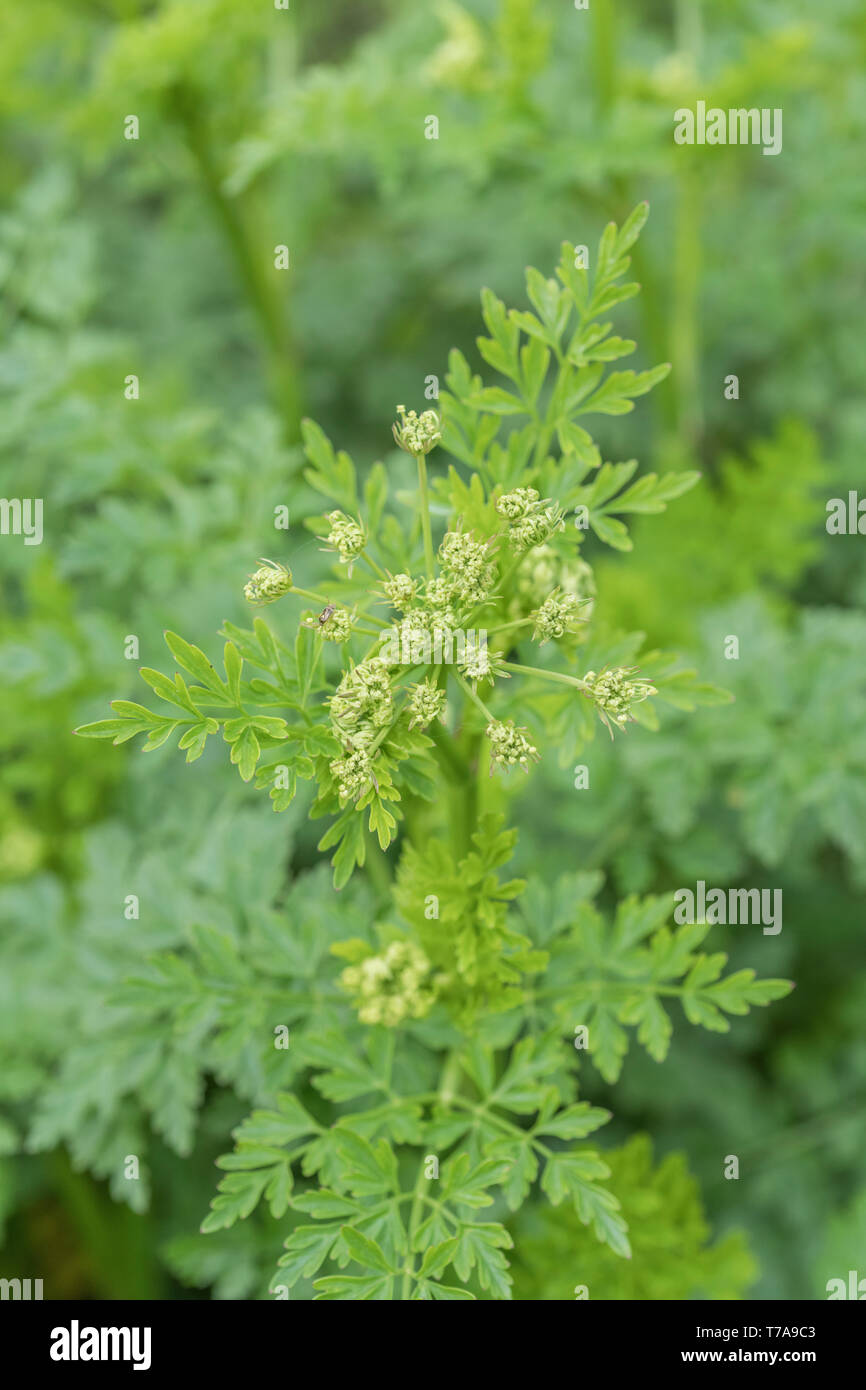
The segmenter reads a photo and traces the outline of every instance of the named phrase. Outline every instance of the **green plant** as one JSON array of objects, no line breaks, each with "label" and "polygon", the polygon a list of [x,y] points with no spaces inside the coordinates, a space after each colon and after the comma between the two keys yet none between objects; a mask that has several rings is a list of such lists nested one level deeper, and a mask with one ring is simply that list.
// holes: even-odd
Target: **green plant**
[{"label": "green plant", "polygon": [[[503,877],[517,834],[502,827],[505,792],[491,774],[529,766],[546,753],[539,726],[568,758],[591,740],[599,720],[613,737],[631,723],[656,728],[655,699],[684,710],[728,699],[669,654],[641,651],[641,638],[594,631],[592,570],[579,553],[588,531],[617,551],[632,546],[623,516],[659,512],[698,481],[696,472],[636,475],[637,461],[607,463],[579,418],[625,414],[669,369],[607,370],[637,345],[614,335],[606,313],[639,289],[623,279],[649,208],[642,203],[621,228],[607,226],[589,274],[575,248],[565,243],[555,280],[527,270],[528,311],[510,309],[485,290],[480,355],[508,385],[485,385],[455,349],[437,411],[397,412],[394,461],[374,464],[361,486],[353,463],[309,420],[303,426],[308,481],[332,506],[311,528],[338,561],[326,591],[304,589],[282,560],[263,560],[244,591],[253,606],[306,603],[292,640],[260,616],[249,630],[226,622],[222,673],[185,638],[165,634],[178,671],[141,670],[162,707],[115,700],[114,715],[77,732],[122,743],[143,733],[147,752],[175,739],[193,762],[220,731],[243,780],[268,791],[276,812],[290,810],[304,781],[316,784],[310,816],[332,818],[318,849],[333,852],[334,886],[347,896],[338,940],[302,915],[271,918],[247,939],[213,928],[196,928],[185,951],[160,952],[115,996],[131,1046],[171,1034],[186,1066],[185,1112],[191,1115],[206,1071],[266,1103],[241,1124],[203,1232],[217,1232],[250,1215],[261,1201],[289,1234],[272,1289],[309,1288],[326,1259],[354,1272],[322,1274],[312,1285],[316,1298],[431,1299],[510,1297],[510,1232],[500,1218],[528,1203],[569,1201],[582,1225],[620,1257],[630,1254],[626,1226],[604,1157],[579,1143],[610,1120],[610,1111],[578,1098],[578,1031],[588,1031],[587,1057],[608,1082],[617,1079],[631,1036],[659,1063],[668,1054],[672,1025],[665,1001],[678,998],[688,1022],[713,1031],[791,988],[743,969],[724,977],[725,955],[703,953],[706,923],[670,929],[671,899],[664,895],[624,900],[609,925],[598,906],[599,874],[564,875],[551,889]],[[357,913],[357,867],[368,868],[374,911]],[[392,880],[390,850],[399,835],[399,860]],[[436,461],[443,451],[454,459],[444,477]],[[356,936],[344,935],[350,915],[360,922]]]}]

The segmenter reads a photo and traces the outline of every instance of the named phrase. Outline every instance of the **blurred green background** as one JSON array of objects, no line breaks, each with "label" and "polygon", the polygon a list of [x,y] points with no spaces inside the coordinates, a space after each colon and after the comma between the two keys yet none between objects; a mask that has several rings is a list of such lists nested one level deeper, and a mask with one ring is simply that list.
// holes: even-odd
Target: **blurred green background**
[{"label": "blurred green background", "polygon": [[[72,738],[71,729],[135,690],[139,664],[161,665],[165,626],[213,650],[220,621],[242,619],[241,587],[257,556],[274,552],[273,507],[287,505],[297,526],[280,552],[311,587],[326,569],[301,520],[320,506],[300,478],[299,419],[309,413],[360,462],[384,452],[396,401],[422,407],[426,377],[443,376],[449,347],[473,348],[481,286],[522,305],[524,266],[552,270],[562,239],[594,246],[603,224],[648,197],[652,215],[635,261],[643,292],[616,321],[640,341],[640,367],[670,359],[674,372],[633,415],[604,420],[596,435],[606,457],[638,455],[645,470],[699,466],[702,486],[637,527],[633,554],[611,556],[590,539],[602,621],[678,648],[737,698],[733,706],[665,719],[660,734],[592,746],[592,792],[574,791],[572,770],[547,757],[515,803],[521,865],[549,880],[565,868],[602,867],[612,896],[695,883],[783,887],[786,923],[779,937],[717,929],[734,963],[798,982],[792,997],[720,1036],[679,1035],[664,1067],[636,1056],[615,1089],[596,1091],[616,1111],[616,1140],[646,1131],[658,1155],[685,1153],[714,1232],[745,1230],[755,1264],[750,1297],[823,1298],[826,1279],[866,1266],[864,883],[866,879],[866,572],[863,537],[825,534],[825,501],[866,485],[863,151],[866,147],[866,13],[858,0],[804,7],[787,0],[592,0],[585,11],[564,0],[293,0],[287,12],[264,0],[37,0],[0,18],[0,325],[0,493],[45,499],[44,543],[1,538],[0,883],[0,1274],[45,1276],[47,1297],[257,1296],[264,1233],[248,1221],[209,1263],[194,1242],[228,1130],[249,1106],[213,1077],[193,1134],[145,1064],[114,1048],[109,991],[148,951],[173,946],[191,923],[266,909],[317,856],[302,804],[280,819],[219,757],[189,769],[167,748],[150,757]],[[784,110],[784,148],[675,146],[672,112],[696,103]],[[127,1153],[144,1156],[140,1184],[114,1181]],[[740,1181],[725,1181],[719,1155],[740,1155]],[[142,900],[140,921],[123,918],[128,893]],[[739,636],[739,661],[723,658],[728,634]],[[273,269],[277,245],[289,247],[290,269]],[[739,377],[739,399],[724,398],[728,375]]]}]

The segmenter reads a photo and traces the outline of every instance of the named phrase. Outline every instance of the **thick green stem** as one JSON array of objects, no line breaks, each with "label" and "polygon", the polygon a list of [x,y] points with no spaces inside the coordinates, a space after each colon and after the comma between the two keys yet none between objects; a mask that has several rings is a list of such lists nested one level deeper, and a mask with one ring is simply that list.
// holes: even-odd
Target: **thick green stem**
[{"label": "thick green stem", "polygon": [[616,48],[613,0],[592,0],[591,10],[593,71],[595,83],[595,96],[596,114],[601,119],[605,119],[613,107],[616,91]]},{"label": "thick green stem", "polygon": [[284,300],[268,280],[265,247],[259,253],[251,244],[246,225],[236,201],[227,196],[196,94],[187,87],[178,86],[173,93],[174,112],[185,133],[187,144],[199,171],[203,189],[231,250],[235,264],[260,330],[272,396],[283,421],[286,440],[293,443],[300,438],[300,421],[303,414],[296,357],[284,309]]},{"label": "thick green stem", "polygon": [[418,454],[417,459],[419,489],[421,505],[421,519],[424,544],[425,566],[428,579],[432,579],[434,575],[434,560],[431,523],[429,504],[429,494],[426,461],[424,454]]}]

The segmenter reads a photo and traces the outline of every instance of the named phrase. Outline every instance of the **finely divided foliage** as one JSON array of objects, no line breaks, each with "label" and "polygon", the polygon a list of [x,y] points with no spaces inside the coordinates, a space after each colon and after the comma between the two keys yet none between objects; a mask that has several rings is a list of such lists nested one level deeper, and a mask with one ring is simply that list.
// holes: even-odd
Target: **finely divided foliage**
[{"label": "finely divided foliage", "polygon": [[[527,271],[528,310],[511,310],[485,290],[480,356],[507,385],[486,384],[455,349],[437,411],[397,409],[393,432],[401,453],[372,466],[361,489],[353,462],[310,420],[304,425],[308,483],[326,499],[326,511],[310,525],[335,560],[327,595],[299,587],[288,558],[260,561],[244,590],[252,606],[279,604],[278,621],[226,626],[222,670],[181,636],[165,633],[175,673],[141,670],[159,705],[115,701],[112,717],[78,731],[120,743],[142,734],[147,752],[175,738],[192,762],[220,732],[243,779],[269,792],[275,812],[291,808],[300,781],[316,784],[310,816],[329,819],[318,848],[332,852],[333,878],[359,934],[326,933],[315,949],[309,923],[268,925],[244,955],[230,938],[201,927],[187,955],[157,955],[116,1001],[138,1021],[196,1042],[218,1074],[247,1095],[272,1097],[239,1126],[204,1232],[231,1227],[263,1204],[288,1235],[271,1287],[279,1297],[299,1283],[320,1299],[458,1299],[511,1297],[509,1217],[532,1195],[570,1209],[604,1246],[628,1258],[628,1231],[604,1156],[583,1142],[610,1119],[609,1112],[578,1098],[580,1056],[610,1083],[618,1078],[632,1037],[659,1063],[668,1053],[673,1025],[667,1006],[678,1000],[687,1023],[722,1032],[731,1016],[783,996],[790,985],[743,970],[725,976],[725,955],[704,952],[705,923],[671,929],[672,899],[630,897],[609,918],[597,905],[601,875],[569,874],[550,887],[506,876],[516,836],[484,802],[479,776],[506,774],[556,752],[566,763],[582,751],[601,722],[613,738],[633,722],[656,729],[656,700],[686,710],[728,699],[666,653],[641,651],[641,635],[594,631],[594,575],[580,552],[589,532],[615,550],[632,548],[624,516],[657,512],[696,483],[697,473],[635,476],[638,461],[605,462],[581,419],[625,413],[670,370],[666,364],[641,372],[609,368],[637,345],[613,334],[607,313],[639,291],[625,273],[649,208],[641,203],[622,228],[606,227],[590,274],[567,243],[554,278]],[[358,910],[353,870],[369,862],[380,911]],[[291,1021],[292,1046],[277,1051],[266,1029]],[[402,831],[394,883],[381,857]],[[446,839],[428,831],[440,805],[448,806]],[[293,640],[286,639],[285,612],[299,598]]]}]

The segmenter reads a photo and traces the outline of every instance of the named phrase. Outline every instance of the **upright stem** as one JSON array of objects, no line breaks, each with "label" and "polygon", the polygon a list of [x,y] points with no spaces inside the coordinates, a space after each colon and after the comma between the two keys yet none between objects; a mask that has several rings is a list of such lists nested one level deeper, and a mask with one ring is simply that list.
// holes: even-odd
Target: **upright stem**
[{"label": "upright stem", "polygon": [[268,282],[264,247],[260,255],[252,246],[236,200],[227,197],[205,123],[200,113],[195,93],[180,85],[174,92],[174,112],[185,133],[187,144],[198,168],[204,190],[231,249],[238,272],[259,325],[264,345],[268,376],[275,405],[282,418],[287,442],[294,442],[300,437],[301,399],[296,358],[280,296]]},{"label": "upright stem", "polygon": [[432,538],[426,458],[422,453],[416,456],[417,461],[419,488],[421,503],[421,516],[424,544],[425,566],[428,579],[432,579],[434,575],[434,562]]},{"label": "upright stem", "polygon": [[595,78],[595,93],[596,111],[599,118],[606,118],[614,104],[616,73],[616,51],[613,0],[593,0],[591,9],[593,69]]}]

